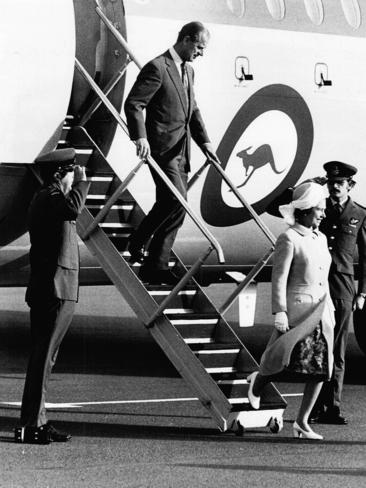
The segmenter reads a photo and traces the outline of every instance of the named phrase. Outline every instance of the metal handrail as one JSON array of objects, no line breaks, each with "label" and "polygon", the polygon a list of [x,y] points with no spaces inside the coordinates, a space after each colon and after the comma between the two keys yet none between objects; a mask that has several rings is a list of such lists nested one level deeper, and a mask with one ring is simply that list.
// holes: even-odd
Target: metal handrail
[{"label": "metal handrail", "polygon": [[234,184],[227,175],[225,171],[223,170],[221,165],[214,160],[209,159],[198,169],[190,179],[188,183],[188,187],[189,189],[194,185],[205,169],[208,164],[211,164],[220,175],[225,182],[240,202],[248,211],[257,224],[266,236],[274,246],[276,239],[271,232],[267,227],[262,221],[257,213],[249,203],[245,199]]},{"label": "metal handrail", "polygon": [[[129,63],[132,60],[128,59],[127,60],[123,67],[118,71],[117,75],[113,78],[111,80],[104,88],[103,94],[107,97],[115,87],[117,84],[125,74]],[[90,106],[81,119],[79,124],[82,126],[86,124],[86,123],[97,109],[99,108],[102,102],[98,97]]]},{"label": "metal handrail", "polygon": [[202,256],[198,258],[196,262],[192,265],[188,271],[176,285],[166,298],[161,302],[159,306],[151,317],[149,321],[146,325],[147,329],[151,327],[156,319],[162,314],[167,307],[170,302],[175,298],[184,286],[188,283],[190,279],[194,277],[195,273],[196,273],[212,251],[212,248],[209,248]]},{"label": "metal handrail", "polygon": [[[221,264],[225,263],[225,260],[222,248],[218,242],[206,227],[202,221],[196,215],[176,188],[162,170],[153,158],[150,155],[146,160],[148,163],[165,183],[171,192],[184,208],[188,214],[210,243],[217,253],[218,259]],[[125,133],[129,136],[129,132],[126,124],[123,120],[118,112],[89,74],[76,57],[75,62],[76,67],[100,98],[104,104],[110,111],[112,115]]]},{"label": "metal handrail", "polygon": [[[272,233],[262,221],[250,204],[249,205],[237,189],[220,165],[213,160],[209,160],[209,163],[213,165],[220,174],[222,178],[227,184],[245,208],[248,210],[252,217],[272,244],[274,244],[276,240]],[[140,70],[143,66],[136,57],[121,33],[116,28],[104,13],[101,8],[98,0],[95,0],[96,6],[96,11],[107,27],[124,49],[129,56],[135,63]],[[204,167],[202,167],[194,174],[189,183],[189,187],[192,186],[199,177],[203,171]],[[204,164],[205,167],[207,165],[207,161]]]},{"label": "metal handrail", "polygon": [[229,296],[225,302],[219,309],[220,313],[223,314],[227,311],[238,296],[246,288],[259,272],[266,264],[274,251],[274,247],[271,247],[265,254],[256,264],[251,270],[242,282],[238,284],[233,293]]},{"label": "metal handrail", "polygon": [[112,23],[104,13],[100,7],[98,0],[95,0],[96,6],[96,12],[100,17],[111,32],[120,43],[123,47],[129,56],[134,62],[140,70],[142,67],[142,65],[136,57],[125,40],[122,35]]},{"label": "metal handrail", "polygon": [[101,222],[108,213],[114,204],[120,197],[132,180],[136,175],[139,170],[145,163],[142,159],[132,170],[109,198],[102,208],[97,214],[94,218],[93,221],[85,230],[80,236],[85,241],[89,236]]},{"label": "metal handrail", "polygon": [[[257,213],[241,194],[222,168],[220,164],[213,160],[207,159],[203,165],[196,172],[190,179],[188,183],[188,190],[196,183],[208,164],[211,164],[219,174],[243,206],[250,214],[259,227],[272,244],[271,248],[257,263],[243,281],[239,284],[220,309],[220,313],[225,313],[237,297],[250,283],[262,268],[266,264],[273,252],[276,239],[272,233],[260,218]],[[122,46],[130,58],[137,66],[141,70],[142,65],[137,59],[122,35],[111,22],[100,7],[99,0],[95,0],[97,13],[110,31]],[[172,291],[172,295],[166,298],[154,315],[149,323],[149,327],[152,324],[158,313],[162,313],[167,304],[170,300],[188,280],[187,275],[185,276]],[[148,158],[148,162],[165,182],[170,187],[168,179],[152,158]],[[224,262],[220,258],[217,248],[222,249],[214,237],[210,235],[212,239],[211,243],[215,242],[218,246],[214,246],[218,255],[220,262]],[[195,220],[191,215],[196,224],[205,235],[210,240],[204,231],[205,227],[202,228],[198,225],[199,219]],[[184,199],[178,193],[178,199],[182,204],[186,208]],[[198,260],[192,267],[194,271],[199,268]],[[206,256],[201,263],[207,258]],[[208,251],[208,254],[212,251]]]}]

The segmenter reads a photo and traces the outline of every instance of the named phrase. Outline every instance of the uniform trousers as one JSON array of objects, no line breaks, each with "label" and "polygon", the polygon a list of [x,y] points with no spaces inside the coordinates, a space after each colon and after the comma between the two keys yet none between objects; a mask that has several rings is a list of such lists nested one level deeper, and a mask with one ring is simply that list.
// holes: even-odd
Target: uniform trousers
[{"label": "uniform trousers", "polygon": [[352,310],[354,297],[356,293],[354,279],[352,275],[337,272],[335,264],[332,263],[329,276],[329,281],[330,293],[335,310],[334,346],[333,350],[334,358],[334,364],[332,376],[329,382],[324,383],[320,394],[313,410],[315,414],[324,412],[325,407],[331,412],[337,415],[340,411],[341,400],[345,370],[345,357],[350,325],[352,320]]},{"label": "uniform trousers", "polygon": [[327,409],[339,412],[345,372],[345,357],[350,325],[352,320],[352,301],[340,299],[333,299],[333,303],[335,308],[334,348],[334,367],[332,376],[329,382],[324,383],[319,400]]},{"label": "uniform trousers", "polygon": [[[151,241],[148,247],[148,256],[145,260],[145,267],[161,270],[167,270],[168,266],[171,250],[178,231],[183,223],[186,211],[176,198],[170,191],[158,175],[151,169],[152,176],[156,186],[156,201],[151,209],[135,231],[133,235],[133,243],[140,247],[147,244],[152,235]],[[181,155],[160,166],[166,175],[185,200],[187,199],[187,189],[188,175],[186,169],[186,159]]]},{"label": "uniform trousers", "polygon": [[59,347],[69,327],[74,313],[75,305],[75,301],[64,300],[53,298],[44,303],[35,303],[30,306],[31,338],[31,354],[29,359],[22,401],[21,412],[21,425],[39,427],[47,423],[45,401],[49,377],[56,360]]}]

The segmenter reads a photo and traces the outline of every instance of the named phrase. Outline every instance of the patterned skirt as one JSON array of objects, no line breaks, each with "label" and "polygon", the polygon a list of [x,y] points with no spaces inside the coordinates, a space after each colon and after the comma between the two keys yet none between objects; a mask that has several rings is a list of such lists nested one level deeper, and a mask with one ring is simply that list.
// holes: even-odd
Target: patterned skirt
[{"label": "patterned skirt", "polygon": [[285,369],[290,372],[310,375],[319,375],[326,378],[328,373],[327,343],[322,333],[321,325],[318,325],[312,333],[304,339],[298,342],[292,351],[289,365]]}]

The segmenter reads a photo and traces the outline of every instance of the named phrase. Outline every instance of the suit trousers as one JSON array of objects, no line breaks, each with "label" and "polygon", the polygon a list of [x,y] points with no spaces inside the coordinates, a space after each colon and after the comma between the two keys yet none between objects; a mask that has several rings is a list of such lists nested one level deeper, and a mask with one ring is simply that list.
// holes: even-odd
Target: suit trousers
[{"label": "suit trousers", "polygon": [[28,365],[22,401],[20,422],[22,426],[32,426],[39,427],[47,423],[45,404],[45,399],[49,378],[56,359],[59,347],[69,327],[74,313],[75,305],[75,301],[63,300],[54,298],[46,303],[41,303],[31,304],[30,311],[31,333],[31,352]]},{"label": "suit trousers", "polygon": [[[139,247],[145,245],[152,238],[148,247],[148,256],[145,261],[145,267],[160,270],[168,269],[168,265],[171,251],[178,231],[183,223],[186,211],[160,178],[151,168],[152,176],[156,186],[156,200],[153,206],[134,233],[133,236],[133,242]],[[187,189],[188,175],[186,169],[186,158],[181,155],[161,165],[161,168],[186,201],[187,198]]]}]

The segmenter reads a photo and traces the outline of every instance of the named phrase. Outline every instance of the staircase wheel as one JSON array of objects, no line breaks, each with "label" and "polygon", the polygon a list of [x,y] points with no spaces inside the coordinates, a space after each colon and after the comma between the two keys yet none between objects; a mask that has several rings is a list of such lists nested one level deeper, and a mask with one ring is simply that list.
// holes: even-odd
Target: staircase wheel
[{"label": "staircase wheel", "polygon": [[239,420],[238,420],[236,424],[236,428],[235,433],[236,436],[240,437],[244,436],[245,430],[245,429],[242,425]]},{"label": "staircase wheel", "polygon": [[273,434],[277,434],[278,433],[282,430],[283,426],[283,421],[282,417],[271,417],[271,418],[268,424],[270,430]]}]

